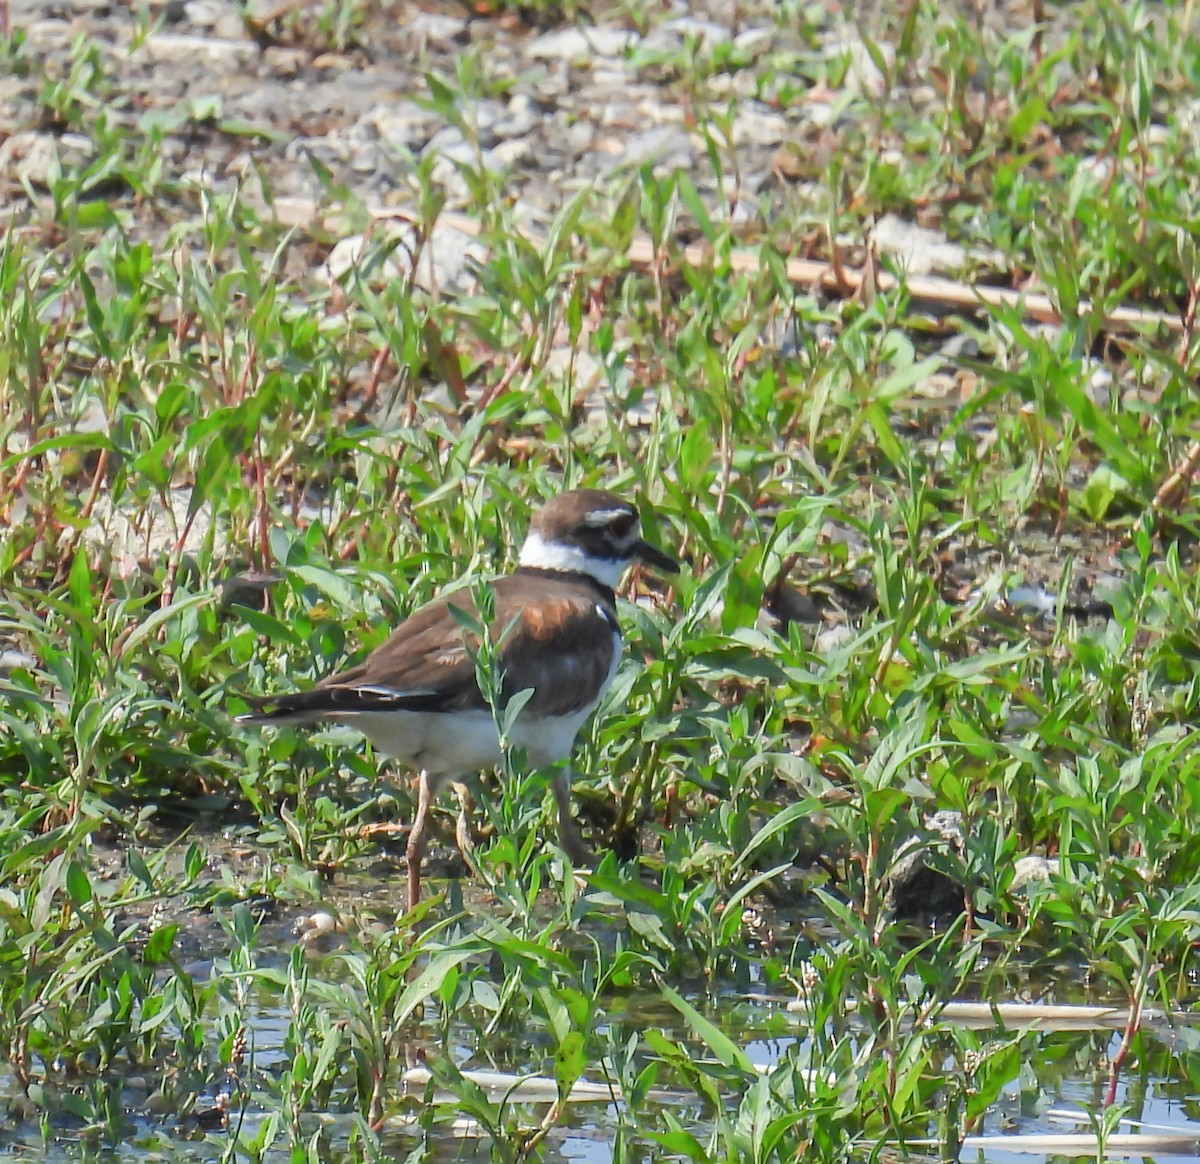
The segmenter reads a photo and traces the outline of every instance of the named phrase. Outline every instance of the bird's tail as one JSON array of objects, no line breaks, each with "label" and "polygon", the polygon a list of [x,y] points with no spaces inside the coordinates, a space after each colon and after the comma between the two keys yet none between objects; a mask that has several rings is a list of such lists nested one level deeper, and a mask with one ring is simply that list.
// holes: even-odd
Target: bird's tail
[{"label": "bird's tail", "polygon": [[236,717],[235,722],[249,724],[301,724],[330,719],[342,719],[366,712],[427,711],[443,710],[443,697],[436,691],[396,691],[390,688],[354,683],[318,685],[307,690],[262,697],[242,696],[252,710]]},{"label": "bird's tail", "polygon": [[285,725],[313,722],[328,713],[327,701],[313,699],[313,691],[303,691],[263,697],[243,696],[239,697],[252,709],[235,717],[235,723],[250,725],[265,724]]}]

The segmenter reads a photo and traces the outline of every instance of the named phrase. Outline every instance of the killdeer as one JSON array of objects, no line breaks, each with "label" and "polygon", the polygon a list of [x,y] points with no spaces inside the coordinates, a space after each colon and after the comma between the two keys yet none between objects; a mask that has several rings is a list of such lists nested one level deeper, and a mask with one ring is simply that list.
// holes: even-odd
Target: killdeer
[{"label": "killdeer", "polygon": [[[642,539],[637,509],[611,492],[577,488],[554,497],[535,514],[514,572],[495,581],[492,635],[498,637],[497,660],[502,672],[501,700],[532,690],[516,720],[509,741],[535,765],[559,764],[568,759],[579,731],[600,703],[618,668],[622,643],[613,592],[627,567],[638,560],[671,574],[678,572],[677,561]],[[417,808],[407,842],[408,905],[411,910],[419,900],[427,817],[432,799],[448,780],[497,765],[502,753],[493,717],[477,683],[472,636],[451,611],[455,607],[474,614],[474,601],[461,591],[419,609],[360,665],[328,677],[307,691],[249,700],[254,710],[237,718],[244,723],[298,724],[331,721],[347,724],[362,732],[378,750],[419,771]],[[565,763],[555,774],[552,785],[557,807],[560,843],[573,864],[588,865],[594,860],[576,829],[570,810],[570,772]]]}]

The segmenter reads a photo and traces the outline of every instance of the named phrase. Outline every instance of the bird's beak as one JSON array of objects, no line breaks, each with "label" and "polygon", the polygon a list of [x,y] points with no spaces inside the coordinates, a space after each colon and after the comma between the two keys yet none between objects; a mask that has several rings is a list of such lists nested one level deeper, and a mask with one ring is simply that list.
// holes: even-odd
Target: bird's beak
[{"label": "bird's beak", "polygon": [[633,554],[636,559],[669,574],[677,574],[680,569],[679,563],[661,550],[644,540],[640,540],[633,545]]}]

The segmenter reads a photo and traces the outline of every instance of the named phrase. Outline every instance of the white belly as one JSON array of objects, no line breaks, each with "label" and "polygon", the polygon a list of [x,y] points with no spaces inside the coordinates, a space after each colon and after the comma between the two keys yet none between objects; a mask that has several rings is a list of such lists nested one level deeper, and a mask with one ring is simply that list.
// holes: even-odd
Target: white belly
[{"label": "white belly", "polygon": [[344,716],[343,722],[364,734],[378,751],[418,770],[426,771],[436,781],[491,767],[499,762],[501,754],[498,738],[490,712],[480,710],[449,715],[430,712],[369,712]]},{"label": "white belly", "polygon": [[[436,785],[448,779],[497,766],[503,757],[491,712],[484,710],[453,713],[394,711],[350,713],[336,717],[342,722],[362,732],[380,752],[428,774]],[[621,637],[616,633],[611,667],[593,702],[577,711],[559,716],[536,718],[522,712],[513,728],[511,746],[525,752],[531,765],[542,766],[568,759],[580,730],[596,709],[616,674],[621,658]]]},{"label": "white belly", "polygon": [[[436,782],[497,766],[503,757],[491,712],[481,710],[451,714],[424,712],[369,712],[340,717],[345,724],[363,733],[378,751],[429,775]],[[524,751],[531,765],[542,766],[565,760],[570,756],[577,736],[599,701],[571,715],[534,719],[522,714],[513,727],[511,746]]]}]

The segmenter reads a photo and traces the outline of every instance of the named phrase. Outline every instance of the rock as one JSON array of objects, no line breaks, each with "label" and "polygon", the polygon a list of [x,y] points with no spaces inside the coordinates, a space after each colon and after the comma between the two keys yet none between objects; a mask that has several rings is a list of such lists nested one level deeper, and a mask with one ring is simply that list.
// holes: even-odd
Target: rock
[{"label": "rock", "polygon": [[577,396],[595,391],[602,385],[604,376],[603,367],[596,358],[586,351],[567,346],[553,348],[542,366],[546,375],[559,383],[571,383]]},{"label": "rock", "polygon": [[495,118],[491,126],[491,132],[495,138],[508,138],[525,137],[533,133],[541,123],[545,115],[541,108],[529,95],[519,93],[512,96],[506,109]]},{"label": "rock", "polygon": [[637,35],[631,31],[613,28],[592,27],[588,28],[565,28],[542,34],[528,45],[526,55],[532,59],[553,60],[563,61],[570,64],[587,66],[596,58],[619,56],[637,43]]},{"label": "rock", "polygon": [[[605,62],[594,67],[591,76],[591,89],[600,98],[596,104],[589,103],[587,107],[587,117],[594,118],[596,108],[606,109],[615,103],[632,108],[632,102],[625,100],[631,87],[631,70],[625,62],[617,60]],[[630,121],[629,126],[638,125],[637,121]]]},{"label": "rock", "polygon": [[1006,606],[1014,614],[1028,618],[1036,624],[1052,624],[1055,619],[1058,597],[1039,585],[1028,584],[1015,587],[1009,591],[1004,600]]},{"label": "rock", "polygon": [[1087,395],[1100,410],[1107,410],[1110,405],[1114,377],[1112,371],[1102,362],[1091,357],[1084,357],[1083,368],[1085,378],[1085,390]]},{"label": "rock", "polygon": [[411,50],[418,52],[426,51],[430,46],[443,46],[457,41],[467,30],[467,20],[446,13],[428,12],[410,7],[403,23],[403,31]]},{"label": "rock", "polygon": [[36,20],[25,26],[26,45],[43,53],[68,48],[74,35],[72,23],[62,19],[43,19]]},{"label": "rock", "polygon": [[[375,275],[385,279],[407,278],[413,270],[414,254],[417,250],[418,232],[413,224],[401,221],[379,221],[370,240],[363,234],[348,237],[336,244],[326,260],[326,269],[330,278],[339,280],[356,269],[365,276]],[[417,256],[414,283],[428,292],[464,294],[474,289],[473,266],[487,260],[487,248],[475,237],[448,225],[437,223]]]},{"label": "rock", "polygon": [[786,636],[790,625],[794,622],[802,622],[808,624],[821,624],[823,620],[819,610],[811,597],[781,577],[764,592],[760,625]]},{"label": "rock", "polygon": [[[958,913],[964,905],[964,887],[926,863],[930,850],[930,841],[922,837],[912,837],[897,855],[886,881],[885,906],[899,916],[908,917]],[[964,851],[961,814],[950,810],[941,810],[924,819],[927,829],[941,838],[941,842],[960,856]]]},{"label": "rock", "polygon": [[1087,176],[1097,185],[1105,185],[1112,180],[1115,167],[1113,159],[1107,156],[1093,156],[1081,158],[1076,168],[1076,172]]},{"label": "rock", "polygon": [[183,7],[187,21],[196,28],[211,28],[216,25],[222,16],[231,11],[237,16],[236,10],[225,0],[186,0]]},{"label": "rock", "polygon": [[352,170],[357,173],[367,175],[372,175],[387,168],[390,159],[382,148],[372,144],[367,144],[352,151],[349,164]]},{"label": "rock", "polygon": [[92,140],[81,134],[64,134],[60,136],[39,131],[24,131],[13,134],[0,144],[0,181],[6,178],[47,189],[65,174],[80,170],[88,164],[95,152]]},{"label": "rock", "polygon": [[83,539],[90,544],[108,551],[120,576],[127,577],[137,572],[142,564],[160,559],[176,550],[180,534],[188,529],[181,553],[192,558],[201,553],[207,539],[214,534],[212,505],[208,503],[203,504],[189,527],[188,512],[192,497],[192,488],[172,488],[167,495],[168,509],[157,497],[142,514],[113,508],[110,499],[103,494],[98,497],[92,513],[92,520],[83,531]]},{"label": "rock", "polygon": [[270,46],[264,50],[263,61],[267,68],[277,77],[296,77],[308,62],[308,54],[302,50],[283,46]]},{"label": "rock", "polygon": [[[825,57],[832,62],[844,57],[848,61],[844,85],[849,90],[858,92],[868,97],[879,98],[886,94],[888,86],[887,78],[876,63],[871,51],[858,33],[846,28],[842,35],[830,41],[825,47]],[[890,67],[894,60],[895,51],[893,45],[877,42],[875,46],[882,60]]]},{"label": "rock", "polygon": [[241,68],[257,60],[260,50],[254,41],[160,32],[151,34],[131,56],[134,61],[148,60],[159,63],[168,62],[199,63],[229,71]]},{"label": "rock", "polygon": [[480,170],[496,175],[502,175],[508,164],[502,155],[468,139],[459,128],[451,126],[438,130],[421,151],[422,158],[435,157],[431,172],[433,181],[447,190],[448,197],[455,199],[470,197],[470,188],[462,173],[463,169],[474,171]]},{"label": "rock", "polygon": [[0,645],[0,676],[8,677],[16,670],[34,671],[37,667],[39,661],[35,657],[17,648],[5,648]]},{"label": "rock", "polygon": [[714,22],[690,16],[682,16],[664,21],[651,30],[640,46],[647,50],[661,52],[674,52],[690,40],[710,46],[729,41],[731,37],[730,29]]},{"label": "rock", "polygon": [[832,653],[839,648],[852,642],[856,636],[856,631],[846,623],[839,623],[824,629],[814,637],[813,650],[817,655],[822,656]]},{"label": "rock", "polygon": [[785,117],[768,109],[759,102],[747,102],[739,106],[733,124],[733,138],[735,146],[740,145],[776,146],[794,135]]},{"label": "rock", "polygon": [[806,104],[804,112],[807,123],[815,129],[824,129],[833,126],[835,121],[835,105],[829,100],[813,99]]},{"label": "rock", "polygon": [[691,169],[693,161],[693,149],[690,135],[683,128],[672,126],[662,126],[632,134],[625,139],[623,152],[614,164],[637,167],[652,162],[656,169],[667,171],[675,169]]},{"label": "rock", "polygon": [[597,133],[595,126],[588,121],[579,121],[567,127],[563,137],[563,144],[573,155],[577,156],[591,149]]},{"label": "rock", "polygon": [[357,65],[355,58],[346,53],[334,52],[327,52],[314,57],[311,62],[314,69],[323,70],[328,70],[335,73],[350,73],[356,69]]},{"label": "rock", "polygon": [[284,580],[283,575],[249,569],[231,574],[217,583],[215,589],[222,607],[226,608],[235,605],[261,609],[264,603],[264,597],[271,588]]},{"label": "rock", "polygon": [[960,332],[950,337],[939,346],[938,352],[948,364],[953,365],[962,360],[968,359],[975,360],[980,357],[981,351],[977,338],[969,332]]},{"label": "rock", "polygon": [[246,25],[241,13],[235,10],[231,10],[220,13],[212,28],[213,35],[217,38],[223,38],[234,41],[240,41],[246,31]]},{"label": "rock", "polygon": [[500,143],[487,152],[488,156],[489,167],[498,170],[509,169],[517,163],[527,159],[533,152],[534,146],[529,139],[524,137],[518,137]]},{"label": "rock", "polygon": [[147,6],[150,12],[157,18],[161,19],[164,24],[176,24],[187,20],[186,0],[155,0]]},{"label": "rock", "polygon": [[735,37],[733,42],[735,47],[743,52],[752,51],[768,48],[776,41],[777,34],[775,29],[767,27],[753,27],[744,30]]},{"label": "rock", "polygon": [[402,101],[397,103],[376,106],[364,119],[365,124],[374,128],[385,143],[416,153],[420,151],[433,136],[439,125],[439,118],[434,112],[412,101]]},{"label": "rock", "polygon": [[1048,880],[1055,871],[1057,867],[1056,863],[1043,856],[1037,855],[1027,855],[1014,862],[1010,891],[1025,888],[1032,882]]},{"label": "rock", "polygon": [[902,268],[911,274],[927,274],[935,272],[959,272],[966,268],[969,260],[999,263],[998,255],[979,252],[970,252],[962,246],[949,240],[942,232],[925,228],[903,220],[894,214],[886,214],[876,222],[871,232],[871,240],[880,252],[897,257]]}]

